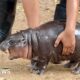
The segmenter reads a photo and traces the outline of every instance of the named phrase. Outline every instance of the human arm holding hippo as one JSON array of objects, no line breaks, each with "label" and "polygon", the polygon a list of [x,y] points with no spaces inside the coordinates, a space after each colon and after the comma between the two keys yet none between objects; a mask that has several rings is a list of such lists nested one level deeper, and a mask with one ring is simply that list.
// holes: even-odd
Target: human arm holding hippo
[{"label": "human arm holding hippo", "polygon": [[69,53],[73,53],[75,49],[75,42],[76,44],[75,37],[75,30],[76,26],[77,16],[78,12],[79,0],[66,0],[66,23],[65,30],[61,33],[60,33],[55,42],[55,45],[53,46],[57,47],[61,41],[63,44],[63,54],[65,55],[69,55]]},{"label": "human arm holding hippo", "polygon": [[39,0],[22,0],[23,4],[24,11],[26,16],[29,28],[34,28],[39,26],[40,25],[39,16],[39,11],[40,13],[39,6]]}]

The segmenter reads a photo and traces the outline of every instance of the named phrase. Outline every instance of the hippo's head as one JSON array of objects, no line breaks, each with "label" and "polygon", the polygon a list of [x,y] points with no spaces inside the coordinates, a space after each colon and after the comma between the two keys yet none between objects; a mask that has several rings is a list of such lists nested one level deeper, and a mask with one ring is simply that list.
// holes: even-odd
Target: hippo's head
[{"label": "hippo's head", "polygon": [[[30,31],[28,28],[27,30],[21,31],[14,34],[13,34],[3,41],[0,45],[0,50],[4,51],[9,50],[10,58],[10,59],[21,58],[25,58],[29,57],[29,56],[31,53],[31,44],[30,46],[31,40],[30,42],[31,38],[31,35],[29,34],[30,32],[28,31]],[[30,54],[29,55],[29,53],[30,53]]]},{"label": "hippo's head", "polygon": [[28,35],[29,37],[29,29],[25,30],[24,30],[11,35],[7,37],[8,38],[4,40],[0,45],[0,50],[4,51],[8,49],[13,48],[13,47],[16,48],[27,46],[28,46],[29,39]]}]

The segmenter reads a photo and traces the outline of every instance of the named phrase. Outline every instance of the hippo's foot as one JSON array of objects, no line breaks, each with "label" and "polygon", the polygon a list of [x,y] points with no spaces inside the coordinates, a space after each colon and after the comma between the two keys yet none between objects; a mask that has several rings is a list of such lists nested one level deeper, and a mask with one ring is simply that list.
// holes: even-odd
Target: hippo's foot
[{"label": "hippo's foot", "polygon": [[37,63],[37,65],[33,65],[32,68],[32,72],[37,74],[40,75],[44,73],[46,66],[40,67],[38,65]]},{"label": "hippo's foot", "polygon": [[38,61],[36,60],[32,60],[31,63],[32,70],[35,71],[38,69],[37,65]]},{"label": "hippo's foot", "polygon": [[38,74],[39,75],[44,73],[45,69],[41,68],[38,67],[38,66],[34,66],[36,67],[32,68],[32,72]]},{"label": "hippo's foot", "polygon": [[76,74],[80,74],[80,63],[76,63],[76,64],[72,69],[72,73]]},{"label": "hippo's foot", "polygon": [[32,60],[31,65],[32,63],[32,72],[37,74],[40,75],[44,73],[47,66],[48,65],[44,62]]},{"label": "hippo's foot", "polygon": [[43,69],[38,69],[37,71],[36,69],[36,74],[41,75],[46,71]]},{"label": "hippo's foot", "polygon": [[76,64],[76,62],[75,61],[71,61],[67,63],[63,66],[66,68],[73,68]]},{"label": "hippo's foot", "polygon": [[44,73],[47,66],[45,65],[41,67],[37,66],[35,70],[35,73],[39,75],[42,75]]},{"label": "hippo's foot", "polygon": [[39,75],[44,73],[47,67],[48,63],[47,61],[39,61],[37,64],[38,69],[36,71],[37,75],[38,73]]}]

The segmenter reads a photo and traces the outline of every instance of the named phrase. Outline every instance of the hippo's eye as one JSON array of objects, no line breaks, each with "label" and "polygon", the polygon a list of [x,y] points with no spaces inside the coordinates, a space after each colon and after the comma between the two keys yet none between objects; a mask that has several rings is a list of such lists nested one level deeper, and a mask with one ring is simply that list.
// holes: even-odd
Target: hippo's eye
[{"label": "hippo's eye", "polygon": [[9,45],[13,45],[14,43],[15,42],[11,40],[9,43],[11,44]]}]

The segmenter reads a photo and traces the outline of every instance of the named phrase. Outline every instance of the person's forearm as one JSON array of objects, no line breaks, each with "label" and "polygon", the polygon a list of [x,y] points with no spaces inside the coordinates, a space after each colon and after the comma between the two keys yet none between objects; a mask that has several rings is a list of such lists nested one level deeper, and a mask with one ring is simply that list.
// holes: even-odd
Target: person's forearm
[{"label": "person's forearm", "polygon": [[26,15],[29,27],[34,28],[39,26],[39,0],[22,0],[23,2],[24,11]]},{"label": "person's forearm", "polygon": [[76,25],[78,11],[79,1],[80,0],[67,0],[66,11],[67,11],[67,15],[66,26],[65,30],[69,32],[73,32],[74,34]]}]

